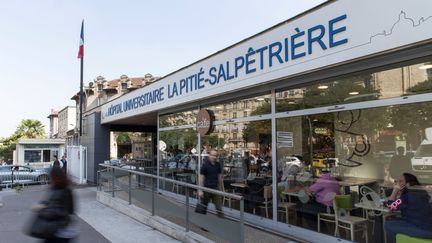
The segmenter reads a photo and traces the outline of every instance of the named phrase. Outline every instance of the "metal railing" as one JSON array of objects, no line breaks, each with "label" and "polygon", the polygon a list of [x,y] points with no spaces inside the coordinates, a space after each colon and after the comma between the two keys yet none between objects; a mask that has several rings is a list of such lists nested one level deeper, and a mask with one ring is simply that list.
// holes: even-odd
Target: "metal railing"
[{"label": "metal railing", "polygon": [[135,170],[127,169],[106,164],[99,164],[99,166],[105,168],[97,171],[97,185],[98,191],[103,191],[103,185],[101,181],[103,178],[109,185],[109,191],[114,198],[116,189],[115,186],[117,177],[122,177],[126,176],[128,177],[126,189],[128,193],[128,203],[132,205],[132,175],[143,177],[151,180],[151,215],[155,216],[155,195],[159,195],[159,191],[156,188],[157,180],[174,184],[172,185],[183,186],[185,189],[185,199],[184,203],[186,208],[186,213],[185,217],[186,223],[185,232],[190,231],[190,216],[191,214],[189,208],[192,206],[189,199],[190,197],[189,193],[191,189],[199,190],[204,192],[239,201],[239,219],[231,219],[239,222],[239,242],[244,243],[244,197],[240,195],[225,192],[180,181],[164,177]]},{"label": "metal railing", "polygon": [[11,188],[17,185],[19,185],[23,186],[29,184],[45,184],[49,183],[49,178],[48,174],[33,174],[27,171],[19,171],[11,170],[9,171],[0,173],[0,186],[2,186],[7,187],[5,188],[12,187]]}]

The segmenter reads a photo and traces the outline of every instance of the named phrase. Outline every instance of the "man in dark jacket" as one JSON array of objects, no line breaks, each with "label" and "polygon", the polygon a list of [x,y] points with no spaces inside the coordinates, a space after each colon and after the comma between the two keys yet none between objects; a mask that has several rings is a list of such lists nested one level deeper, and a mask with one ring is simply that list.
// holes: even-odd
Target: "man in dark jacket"
[{"label": "man in dark jacket", "polygon": [[63,167],[62,168],[65,174],[67,173],[67,161],[65,156],[62,156],[61,163],[62,161]]},{"label": "man in dark jacket", "polygon": [[59,160],[58,161],[58,156],[56,155],[52,156],[54,157],[54,160],[52,164],[52,168],[60,168],[62,167]]},{"label": "man in dark jacket", "polygon": [[[205,187],[217,190],[223,190],[223,179],[222,168],[220,164],[216,161],[217,155],[216,150],[212,149],[209,153],[208,158],[205,159],[203,164],[200,170],[200,174],[199,185]],[[206,208],[210,200],[211,200],[216,207],[218,216],[221,217],[223,216],[222,209],[222,198],[218,195],[206,192],[199,190],[198,193],[199,197],[202,198],[201,204],[203,204]]]}]

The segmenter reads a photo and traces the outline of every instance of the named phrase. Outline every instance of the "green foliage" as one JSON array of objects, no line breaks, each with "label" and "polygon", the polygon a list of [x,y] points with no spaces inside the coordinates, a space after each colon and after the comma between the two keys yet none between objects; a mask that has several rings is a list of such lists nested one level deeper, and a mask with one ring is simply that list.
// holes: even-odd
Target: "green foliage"
[{"label": "green foliage", "polygon": [[7,160],[12,160],[13,156],[13,152],[15,149],[17,140],[21,138],[44,138],[45,134],[44,127],[40,121],[31,119],[23,119],[17,128],[14,134],[9,137],[1,139],[0,142],[4,144],[0,148],[0,158]]},{"label": "green foliage", "polygon": [[129,133],[125,132],[119,132],[121,133],[117,133],[116,143],[119,145],[126,144],[131,144],[131,139]]},{"label": "green foliage", "polygon": [[44,127],[40,121],[31,119],[26,119],[22,120],[16,131],[14,135],[18,138],[44,138],[45,134]]}]

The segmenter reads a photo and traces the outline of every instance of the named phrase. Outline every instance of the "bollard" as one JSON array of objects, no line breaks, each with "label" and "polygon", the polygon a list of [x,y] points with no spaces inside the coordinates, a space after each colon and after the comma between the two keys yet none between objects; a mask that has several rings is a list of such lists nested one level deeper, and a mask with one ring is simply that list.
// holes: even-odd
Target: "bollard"
[{"label": "bollard", "polygon": [[185,188],[186,192],[186,232],[189,232],[190,227],[189,222],[189,188],[187,187]]},{"label": "bollard", "polygon": [[131,195],[132,189],[131,191],[131,186],[132,182],[131,184],[131,179],[132,175],[131,177],[131,172],[129,172],[129,179],[128,177],[129,181],[129,205],[131,205],[132,204],[131,199],[132,201],[131,196]]}]

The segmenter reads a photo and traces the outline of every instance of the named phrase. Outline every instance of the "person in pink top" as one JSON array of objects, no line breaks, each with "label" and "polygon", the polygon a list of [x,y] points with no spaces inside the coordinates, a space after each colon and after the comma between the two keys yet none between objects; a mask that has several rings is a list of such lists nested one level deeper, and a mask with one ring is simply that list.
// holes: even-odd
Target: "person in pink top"
[{"label": "person in pink top", "polygon": [[[314,195],[305,203],[301,203],[298,207],[297,211],[301,219],[307,221],[307,226],[313,230],[317,230],[317,217],[318,213],[333,213],[333,200],[335,195],[339,194],[340,188],[338,183],[336,179],[324,171],[322,175],[314,184],[307,188],[303,188],[304,191],[308,193]],[[325,233],[325,225],[323,225],[323,230]]]},{"label": "person in pink top", "polygon": [[309,191],[315,194],[316,202],[329,207],[332,207],[334,195],[340,194],[339,193],[340,189],[338,183],[335,178],[328,174],[323,174],[314,184],[309,187]]}]

